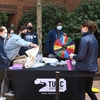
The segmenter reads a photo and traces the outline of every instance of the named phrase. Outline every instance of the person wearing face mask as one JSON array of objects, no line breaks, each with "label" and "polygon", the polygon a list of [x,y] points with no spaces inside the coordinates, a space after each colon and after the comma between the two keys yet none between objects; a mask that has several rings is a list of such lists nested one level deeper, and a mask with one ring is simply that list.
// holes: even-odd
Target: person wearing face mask
[{"label": "person wearing face mask", "polygon": [[[38,38],[37,34],[34,30],[33,25],[29,20],[26,24],[25,22],[25,26],[27,27],[27,31],[26,34],[21,33],[23,34],[21,34],[21,38],[22,38],[26,41],[31,42],[38,45]],[[26,55],[25,52],[27,50],[32,48],[30,47],[21,47],[19,53],[19,55]]]},{"label": "person wearing face mask", "polygon": [[4,40],[7,36],[7,31],[6,27],[2,26],[1,28],[0,26],[0,100],[5,100],[6,98],[1,96],[1,86],[5,73],[5,69],[9,67],[8,64],[8,59],[5,51],[4,44]]},{"label": "person wearing face mask", "polygon": [[46,48],[48,55],[48,57],[52,58],[56,58],[56,55],[55,55],[53,47],[54,47],[54,43],[56,40],[56,39],[60,38],[63,34],[62,28],[62,24],[61,21],[56,21],[55,24],[55,28],[49,31],[46,38]]},{"label": "person wearing face mask", "polygon": [[[6,72],[5,75],[2,85],[2,93],[6,93],[3,95],[8,96],[14,96],[14,94],[12,92],[12,88],[11,81],[8,76]],[[15,35],[16,36],[13,29],[12,28],[8,28],[7,37],[4,41],[5,47],[10,38],[14,36]],[[24,37],[24,33],[22,33],[22,32],[25,28],[27,32],[27,30],[26,27],[21,27],[18,32],[17,34],[21,37]],[[13,61],[10,61],[9,64],[9,66],[12,66],[13,65]],[[23,51],[22,50],[22,52],[23,52]],[[9,83],[10,83],[10,84],[9,85]]]},{"label": "person wearing face mask", "polygon": [[[22,26],[17,34],[18,34],[21,38],[25,40],[25,36],[27,32],[27,27],[25,25],[23,28]],[[22,46],[19,51],[19,52],[20,57],[22,55],[26,55],[25,50],[26,52],[25,47]],[[27,46],[26,48],[28,48]],[[24,31],[24,29],[25,29],[25,30]]]},{"label": "person wearing face mask", "polygon": [[[9,66],[12,66],[13,65],[13,61],[15,58],[15,57],[19,55],[20,48],[23,47],[34,47],[35,48],[39,46],[37,44],[33,44],[32,42],[25,41],[25,40],[20,37],[23,37],[25,33],[26,35],[27,29],[27,27],[25,26],[21,26],[18,31],[18,33],[13,35],[13,36],[9,38],[9,40],[6,45],[5,48],[7,55],[7,56],[9,60]],[[7,81],[8,83],[7,82],[8,87],[7,85],[6,89],[7,87],[5,95],[8,96],[12,96],[11,92],[10,94],[9,91],[9,80]]]},{"label": "person wearing face mask", "polygon": [[[75,68],[78,74],[86,74],[86,76],[82,77],[77,77],[76,80],[76,92],[77,100],[85,100],[85,91],[88,94],[91,99],[92,100],[98,100],[95,94],[93,93],[92,89],[93,79],[95,78],[93,78],[96,72],[98,71],[98,64],[97,60],[98,52],[98,42],[96,38],[93,33],[94,31],[98,29],[98,27],[96,23],[92,21],[88,20],[84,20],[86,21],[83,21],[81,25],[81,29],[82,37],[79,44],[78,54],[70,54],[69,56],[72,61],[73,59],[77,61],[76,62]],[[93,76],[88,76],[92,74]]]},{"label": "person wearing face mask", "polygon": [[[18,29],[18,32],[16,34],[14,34],[14,31],[10,28],[8,29],[8,38],[5,39],[8,39],[8,41],[5,41],[6,42],[6,45],[5,46],[6,48],[9,48],[10,47],[11,48],[11,50],[13,50],[13,48],[15,48],[15,47],[17,48],[16,46],[17,45],[15,41],[15,44],[13,45],[13,47],[10,46],[6,47],[6,46],[10,38],[12,38],[12,39],[19,39],[19,41],[21,41],[21,39],[20,38],[22,38],[23,39],[24,38],[27,31],[27,27],[24,26],[22,26]],[[5,77],[4,77],[4,80],[2,85],[3,88],[2,88],[2,92],[6,94],[3,95],[12,97],[11,96],[14,96],[13,92],[12,92],[13,91],[12,84],[11,84],[11,80],[9,78],[7,74],[7,73],[5,73]],[[9,66],[12,66],[13,65],[13,60],[9,61]],[[22,53],[24,52],[25,53],[25,51],[23,50],[23,48],[19,51]],[[14,52],[16,52],[17,49]],[[19,43],[21,45],[21,43]],[[18,54],[19,55],[19,53]],[[15,46],[14,45],[15,45]],[[21,47],[20,47],[21,48]],[[12,51],[13,52],[13,51]],[[8,55],[9,56],[9,55]],[[13,55],[12,56],[13,56]]]},{"label": "person wearing face mask", "polygon": [[[23,47],[34,47],[35,48],[39,46],[36,44],[34,44],[31,42],[26,41],[23,39],[21,37],[22,34],[26,34],[27,30],[27,27],[25,26],[21,26],[19,30],[18,29],[18,33],[12,36],[7,43],[5,47],[7,55],[9,59],[9,61],[13,61],[15,58],[19,53],[20,48]],[[17,36],[17,34],[18,34],[18,35]]]},{"label": "person wearing face mask", "polygon": [[[7,31],[7,36],[4,40],[4,45],[5,47],[10,37],[12,37],[14,34],[14,30],[12,28],[8,28]],[[2,85],[2,94],[6,93],[7,87],[6,89],[8,82],[8,78],[6,74],[5,72],[5,74]],[[12,94],[10,93],[10,95],[14,95]]]},{"label": "person wearing face mask", "polygon": [[10,37],[12,37],[14,34],[14,30],[10,28],[7,29],[8,33],[7,31],[7,36],[5,40],[4,41],[4,45],[6,45]]},{"label": "person wearing face mask", "polygon": [[[38,45],[38,38],[37,34],[34,30],[34,28],[32,22],[28,21],[30,22],[28,22],[24,25],[27,27],[27,32],[24,39],[29,42],[31,42]],[[25,50],[27,50],[31,48],[26,48],[25,46]]]}]

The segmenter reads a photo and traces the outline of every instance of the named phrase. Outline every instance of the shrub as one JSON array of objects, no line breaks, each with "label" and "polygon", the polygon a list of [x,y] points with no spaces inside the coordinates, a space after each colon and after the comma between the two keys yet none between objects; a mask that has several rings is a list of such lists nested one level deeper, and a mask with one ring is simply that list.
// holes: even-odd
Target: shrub
[{"label": "shrub", "polygon": [[[52,3],[50,2],[46,4],[43,3],[42,12],[42,35],[43,39],[42,37],[42,42],[45,43],[45,39],[47,34],[49,30],[53,29],[55,27],[54,22],[59,19],[60,20],[62,21],[63,27],[63,31],[74,40],[76,41],[80,39],[81,38],[81,34],[80,31],[81,33],[80,26],[82,21],[85,20],[91,20],[97,22],[97,23],[99,27],[99,29],[98,30],[94,32],[96,37],[100,44],[100,0],[81,0],[80,5],[77,7],[71,12],[69,12],[69,11],[65,5],[60,4],[56,3]],[[36,29],[36,7],[32,7],[34,8],[32,9],[28,12],[23,14],[23,15],[19,23],[19,25],[21,25],[25,23],[27,21],[32,21]]]},{"label": "shrub", "polygon": [[4,25],[5,27],[8,20],[7,12],[5,11],[1,11],[0,14],[0,26]]}]

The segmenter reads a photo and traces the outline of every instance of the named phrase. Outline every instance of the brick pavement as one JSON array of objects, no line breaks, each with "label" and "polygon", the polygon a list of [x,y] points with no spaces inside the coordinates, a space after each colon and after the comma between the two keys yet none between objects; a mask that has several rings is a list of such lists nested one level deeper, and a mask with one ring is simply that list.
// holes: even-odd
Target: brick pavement
[{"label": "brick pavement", "polygon": [[[100,80],[94,80],[93,84],[93,88],[98,88],[100,90]],[[100,100],[100,92],[99,93],[95,93],[98,99],[99,100]],[[87,94],[86,96],[86,100],[91,100]]]}]

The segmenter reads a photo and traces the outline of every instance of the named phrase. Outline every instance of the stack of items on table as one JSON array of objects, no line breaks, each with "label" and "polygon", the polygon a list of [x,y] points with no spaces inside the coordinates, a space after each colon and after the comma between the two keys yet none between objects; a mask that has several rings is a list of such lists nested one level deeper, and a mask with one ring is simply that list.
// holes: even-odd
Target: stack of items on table
[{"label": "stack of items on table", "polygon": [[25,55],[16,57],[13,63],[13,66],[10,67],[10,69],[22,69],[23,67],[28,68],[29,68],[34,64],[35,58],[38,53],[39,49],[39,47],[35,48],[33,48],[26,51],[26,53],[28,56]]}]

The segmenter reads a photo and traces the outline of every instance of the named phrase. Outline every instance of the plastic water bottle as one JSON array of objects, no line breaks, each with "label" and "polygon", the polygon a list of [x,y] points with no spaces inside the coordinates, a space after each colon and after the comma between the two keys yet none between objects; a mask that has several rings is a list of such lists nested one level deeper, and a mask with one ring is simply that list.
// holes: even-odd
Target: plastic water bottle
[{"label": "plastic water bottle", "polygon": [[37,58],[38,62],[42,62],[43,60],[43,56],[42,52],[39,52],[37,56]]}]

